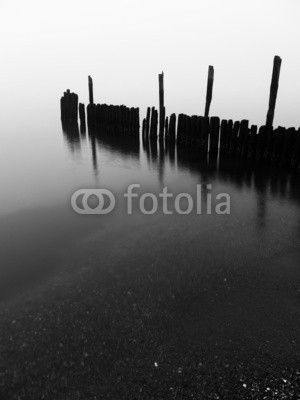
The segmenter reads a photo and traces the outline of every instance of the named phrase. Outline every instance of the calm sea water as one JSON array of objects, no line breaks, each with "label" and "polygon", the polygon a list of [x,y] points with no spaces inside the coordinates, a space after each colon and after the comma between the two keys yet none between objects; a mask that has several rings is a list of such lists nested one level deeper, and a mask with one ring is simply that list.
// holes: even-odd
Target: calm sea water
[{"label": "calm sea water", "polygon": [[[168,150],[158,142],[146,146],[140,141],[127,138],[117,139],[105,134],[92,141],[87,134],[68,135],[62,131],[59,115],[56,111],[45,113],[45,119],[40,119],[35,123],[25,119],[9,125],[1,136],[0,201],[0,217],[1,259],[0,266],[2,294],[14,293],[13,288],[24,287],[59,271],[64,260],[63,255],[72,260],[73,254],[69,249],[77,243],[82,243],[93,234],[105,231],[110,241],[118,240],[120,233],[134,242],[134,235],[153,229],[153,235],[142,245],[152,247],[165,241],[164,252],[168,253],[182,247],[182,258],[191,257],[190,263],[199,261],[191,255],[199,247],[216,262],[228,253],[236,251],[241,260],[249,260],[249,255],[276,251],[278,254],[299,239],[299,187],[298,177],[282,174],[277,171],[252,171],[239,164],[219,164],[217,160],[202,159],[193,149]],[[175,195],[183,191],[191,194],[196,205],[196,186],[212,184],[212,189],[202,192],[202,215],[197,215],[195,207],[190,215],[163,215],[161,200],[156,215],[143,215],[137,208],[139,199],[133,199],[134,211],[132,216],[127,215],[124,194],[131,183],[137,183],[142,186],[134,191],[140,195],[145,192],[160,194],[165,186]],[[76,214],[71,207],[70,200],[73,193],[80,188],[105,188],[111,190],[116,198],[116,209],[109,215],[84,216]],[[227,192],[231,197],[231,215],[217,215],[214,211],[217,193]],[[212,215],[206,215],[207,191],[212,195]],[[300,258],[298,252],[294,257],[295,267]],[[178,259],[179,266],[183,260]]]}]

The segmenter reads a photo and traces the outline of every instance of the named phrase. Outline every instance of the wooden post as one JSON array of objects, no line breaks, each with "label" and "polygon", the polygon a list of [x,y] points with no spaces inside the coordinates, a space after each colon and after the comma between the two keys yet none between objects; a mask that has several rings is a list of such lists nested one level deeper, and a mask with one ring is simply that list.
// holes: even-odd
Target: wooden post
[{"label": "wooden post", "polygon": [[168,117],[166,117],[165,122],[165,137],[166,139],[169,135],[169,121]]},{"label": "wooden post", "polygon": [[227,127],[226,140],[225,149],[225,153],[228,154],[230,153],[231,144],[233,135],[233,120],[228,120]]},{"label": "wooden post", "polygon": [[93,81],[91,77],[91,76],[88,77],[89,93],[89,104],[94,104],[93,91]]},{"label": "wooden post", "polygon": [[206,100],[205,113],[205,117],[208,117],[209,115],[209,111],[212,98],[213,87],[214,75],[214,70],[213,66],[209,66],[208,72],[207,89]]},{"label": "wooden post", "polygon": [[180,142],[182,140],[183,132],[183,122],[184,116],[183,114],[179,114],[178,116],[177,129],[177,142]]},{"label": "wooden post", "polygon": [[203,117],[199,116],[197,116],[196,129],[196,145],[199,146],[200,146],[201,142],[201,136],[202,132],[201,129],[201,122]]},{"label": "wooden post", "polygon": [[274,132],[274,143],[271,161],[271,164],[277,167],[280,165],[281,158],[283,149],[286,131],[287,130],[283,127],[279,126]]},{"label": "wooden post", "polygon": [[200,151],[206,155],[207,155],[208,151],[208,146],[209,128],[209,118],[207,117],[202,117],[201,126],[201,138]]},{"label": "wooden post", "polygon": [[245,137],[244,144],[242,150],[242,154],[241,154],[243,158],[247,159],[248,157],[249,148],[250,140],[250,132],[251,132],[249,127],[249,123],[248,122],[245,128]]},{"label": "wooden post", "polygon": [[225,152],[227,139],[227,128],[228,122],[227,120],[223,120],[221,121],[220,138],[220,154],[222,154],[222,156]]},{"label": "wooden post", "polygon": [[220,121],[219,117],[211,117],[210,119],[210,123],[209,127],[210,131],[210,146],[209,153],[213,155],[217,155],[218,153],[219,134],[220,126]]},{"label": "wooden post", "polygon": [[265,126],[261,126],[258,131],[257,141],[256,152],[256,157],[257,161],[261,162],[264,159],[266,146],[267,140],[267,127]]},{"label": "wooden post", "polygon": [[270,127],[273,126],[274,114],[275,108],[278,89],[278,85],[282,60],[278,55],[274,57],[272,78],[270,90],[269,105],[268,114],[267,112],[266,126]]},{"label": "wooden post", "polygon": [[164,101],[164,74],[163,71],[160,75],[159,73],[159,136],[162,137],[164,133],[165,114]]},{"label": "wooden post", "polygon": [[168,133],[169,138],[171,141],[175,141],[176,135],[176,116],[174,112],[172,115],[171,113],[170,119]]},{"label": "wooden post", "polygon": [[194,114],[191,118],[191,136],[192,142],[195,142],[197,138],[197,118],[199,118],[195,115]]},{"label": "wooden post", "polygon": [[291,161],[291,167],[295,170],[297,170],[299,166],[300,162],[300,127],[296,133],[296,135],[295,144],[293,149]]},{"label": "wooden post", "polygon": [[79,111],[80,123],[82,127],[85,127],[86,123],[85,114],[85,107],[83,103],[79,103]]},{"label": "wooden post", "polygon": [[146,123],[145,129],[146,131],[146,136],[148,139],[150,127],[150,122],[151,108],[149,107],[147,108]]},{"label": "wooden post", "polygon": [[237,142],[237,156],[241,156],[242,158],[243,154],[245,145],[249,131],[248,129],[249,123],[249,121],[247,120],[242,120],[240,124],[239,134]]},{"label": "wooden post", "polygon": [[146,120],[144,117],[142,124],[142,137],[144,141],[146,137]]},{"label": "wooden post", "polygon": [[280,166],[284,168],[288,168],[290,166],[294,147],[295,147],[296,137],[296,129],[294,128],[288,128],[285,133],[284,138],[282,151],[281,158],[281,164]]},{"label": "wooden post", "polygon": [[69,89],[64,93],[64,95],[61,99],[61,119],[64,123],[68,122],[76,122],[77,124],[78,116],[78,95],[74,93],[71,93]]},{"label": "wooden post", "polygon": [[156,107],[152,107],[151,118],[150,136],[151,139],[157,139],[157,134],[158,116],[158,111],[154,108]]},{"label": "wooden post", "polygon": [[255,125],[251,125],[250,132],[249,142],[249,146],[247,158],[253,161],[255,161],[256,157],[257,139],[258,135],[257,134],[258,127]]},{"label": "wooden post", "polygon": [[233,128],[231,138],[230,151],[230,155],[235,156],[236,154],[237,144],[238,140],[238,136],[240,127],[240,123],[239,121],[235,121],[233,125]]}]

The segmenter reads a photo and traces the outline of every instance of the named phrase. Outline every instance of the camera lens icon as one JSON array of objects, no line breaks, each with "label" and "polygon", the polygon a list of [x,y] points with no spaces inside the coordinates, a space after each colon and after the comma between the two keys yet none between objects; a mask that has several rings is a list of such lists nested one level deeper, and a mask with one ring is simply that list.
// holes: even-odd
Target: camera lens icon
[{"label": "camera lens icon", "polygon": [[[115,197],[112,192],[106,189],[80,189],[75,192],[72,196],[71,201],[71,205],[74,211],[79,214],[93,215],[94,214],[103,215],[108,214],[114,209],[116,202]],[[98,203],[95,207],[91,207],[88,203],[88,201],[91,196],[93,196],[97,198]],[[81,196],[82,198],[80,202]],[[77,203],[81,203],[81,205]]]}]

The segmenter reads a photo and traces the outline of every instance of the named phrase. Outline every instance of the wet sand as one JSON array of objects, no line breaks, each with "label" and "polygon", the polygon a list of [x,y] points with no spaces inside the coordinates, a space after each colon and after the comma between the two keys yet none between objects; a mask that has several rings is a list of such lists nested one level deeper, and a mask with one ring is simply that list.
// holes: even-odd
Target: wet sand
[{"label": "wet sand", "polygon": [[255,222],[251,223],[238,214],[227,221],[210,220],[204,215],[197,230],[194,216],[175,216],[162,218],[161,215],[129,218],[121,226],[117,215],[98,226],[93,225],[84,230],[82,221],[71,229],[74,235],[59,253],[59,265],[31,288],[27,287],[19,294],[3,299],[0,308],[0,394],[6,399],[206,399],[296,399],[300,389],[299,350],[299,266],[300,255],[298,237],[290,234],[299,222],[283,217],[270,216],[265,234],[260,232]]}]

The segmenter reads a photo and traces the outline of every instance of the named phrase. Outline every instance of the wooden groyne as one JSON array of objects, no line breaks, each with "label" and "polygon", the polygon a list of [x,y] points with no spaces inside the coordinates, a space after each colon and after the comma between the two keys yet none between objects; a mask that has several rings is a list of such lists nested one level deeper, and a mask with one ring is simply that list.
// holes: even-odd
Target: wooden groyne
[{"label": "wooden groyne", "polygon": [[[199,154],[207,154],[211,157],[221,157],[238,158],[257,163],[263,163],[286,169],[300,170],[300,129],[279,127],[275,128],[273,126],[281,65],[281,58],[275,55],[274,60],[266,122],[265,126],[250,125],[249,121],[245,119],[241,121],[222,120],[217,116],[209,116],[210,107],[212,100],[214,77],[214,67],[209,65],[208,72],[206,99],[203,117],[199,115],[172,114],[167,117],[164,98],[164,73],[158,74],[159,100],[159,107],[158,111],[154,106],[147,108],[146,115],[142,122],[141,130],[142,138],[144,142],[157,140],[183,147],[190,147],[198,149]],[[86,122],[90,134],[95,135],[105,133],[117,136],[122,135],[139,138],[140,134],[140,113],[139,108],[94,103],[93,80],[88,76],[89,103],[86,109],[83,103],[78,104],[78,95],[67,90],[61,99],[61,118],[64,129],[77,123],[79,109],[80,127],[81,134],[85,132]]]}]

